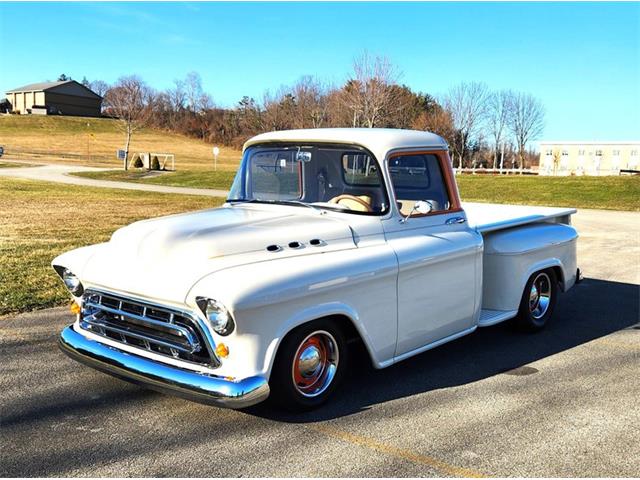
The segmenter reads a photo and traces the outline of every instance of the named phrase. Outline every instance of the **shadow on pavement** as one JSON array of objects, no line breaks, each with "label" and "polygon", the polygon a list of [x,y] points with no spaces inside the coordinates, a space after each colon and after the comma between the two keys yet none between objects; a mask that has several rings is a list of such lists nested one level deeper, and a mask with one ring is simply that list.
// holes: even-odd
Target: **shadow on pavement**
[{"label": "shadow on pavement", "polygon": [[640,312],[640,286],[586,278],[582,283],[560,297],[551,322],[542,332],[535,334],[521,333],[513,329],[509,322],[478,330],[472,334],[382,370],[374,370],[363,351],[351,364],[349,375],[332,400],[321,409],[301,414],[284,413],[269,402],[244,410],[249,414],[274,420],[297,423],[307,423],[337,418],[367,409],[376,404],[433,390],[462,385],[484,379],[525,365],[623,329],[631,327],[638,323]]},{"label": "shadow on pavement", "polygon": [[[79,468],[89,471],[107,464],[149,458],[162,452],[208,444],[221,445],[247,437],[268,437],[279,429],[272,422],[304,424],[348,416],[385,402],[435,390],[472,383],[525,365],[623,329],[638,326],[640,286],[628,284],[588,279],[561,297],[551,324],[542,332],[534,335],[517,333],[506,324],[479,330],[473,334],[383,370],[373,369],[362,351],[351,364],[349,376],[332,401],[318,410],[302,414],[287,414],[268,402],[237,413],[191,403],[145,390],[77,365],[70,360],[54,361],[42,379],[45,384],[64,378],[60,385],[23,392],[11,404],[4,403],[0,424],[8,444],[18,442],[20,446],[0,458],[0,476],[69,474]],[[147,476],[198,474],[229,476],[232,471],[215,464],[187,466],[179,462],[171,472],[162,467],[134,470]],[[13,357],[43,355],[50,360],[59,354],[39,342],[32,346],[28,340],[12,346]],[[254,451],[258,463],[260,454],[277,455],[290,437],[276,433],[272,442]],[[20,373],[14,371],[12,384],[6,385],[19,392]],[[97,427],[96,433],[78,431],[86,425],[90,428]],[[528,374],[527,368],[512,373]],[[309,438],[301,438],[300,442],[311,442]]]}]

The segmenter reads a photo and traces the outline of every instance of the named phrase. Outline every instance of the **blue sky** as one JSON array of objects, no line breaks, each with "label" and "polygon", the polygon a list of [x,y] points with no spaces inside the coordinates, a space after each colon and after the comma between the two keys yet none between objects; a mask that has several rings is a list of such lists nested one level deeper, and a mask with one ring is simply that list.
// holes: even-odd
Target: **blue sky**
[{"label": "blue sky", "polygon": [[640,3],[0,3],[0,92],[32,82],[56,79],[61,72],[79,80],[83,77],[114,82],[119,76],[136,73],[157,89],[166,88],[190,71],[200,72],[204,86],[218,105],[231,106],[245,94],[261,99],[264,91],[290,84],[303,75],[313,75],[338,85],[346,79],[354,57],[365,51],[388,56],[402,73],[401,81],[413,89],[439,95],[460,81],[483,81],[493,89],[508,88],[526,91],[540,98],[547,108],[545,139],[606,140],[640,139]]}]

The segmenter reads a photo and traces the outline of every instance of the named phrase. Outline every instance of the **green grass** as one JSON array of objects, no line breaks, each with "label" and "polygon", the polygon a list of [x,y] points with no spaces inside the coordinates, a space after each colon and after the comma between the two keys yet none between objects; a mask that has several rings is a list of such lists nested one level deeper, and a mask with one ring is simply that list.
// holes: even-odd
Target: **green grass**
[{"label": "green grass", "polygon": [[0,315],[67,304],[71,298],[50,266],[51,260],[62,252],[82,246],[107,241],[115,229],[137,220],[179,212],[210,208],[221,204],[223,200],[218,198],[106,189],[98,189],[0,177],[0,196],[4,199],[0,204]]},{"label": "green grass", "polygon": [[13,162],[4,162],[0,161],[0,168],[15,168],[28,167],[37,166],[33,164]]},{"label": "green grass", "polygon": [[196,171],[190,170],[171,172],[165,172],[155,175],[150,175],[145,171],[137,171],[110,170],[98,172],[77,172],[72,174],[81,177],[101,180],[122,181],[160,185],[199,188],[222,189],[228,190],[235,176],[235,171]]},{"label": "green grass", "polygon": [[[598,177],[562,177],[460,175],[456,177],[463,201],[532,205],[565,206],[584,208],[640,211],[640,176]],[[74,174],[83,177],[107,180],[132,181],[142,183],[203,188],[229,189],[235,174],[229,171],[182,171],[162,174],[157,176],[145,177],[145,173],[115,170],[102,172],[83,172]]]},{"label": "green grass", "polygon": [[527,176],[481,176],[461,175],[456,177],[459,187],[462,201],[532,205],[561,206],[582,208],[640,211],[640,176],[596,177],[549,177]]}]

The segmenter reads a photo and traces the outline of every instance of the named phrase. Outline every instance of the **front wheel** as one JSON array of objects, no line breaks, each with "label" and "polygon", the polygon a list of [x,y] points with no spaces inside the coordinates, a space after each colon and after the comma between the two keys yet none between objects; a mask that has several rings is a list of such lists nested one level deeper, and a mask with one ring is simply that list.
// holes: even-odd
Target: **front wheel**
[{"label": "front wheel", "polygon": [[344,335],[334,320],[326,319],[301,326],[286,337],[280,347],[271,373],[270,384],[273,400],[277,405],[289,410],[301,411],[313,409],[325,402],[336,388],[346,370],[347,350]]},{"label": "front wheel", "polygon": [[525,287],[521,301],[518,315],[516,319],[516,325],[520,328],[527,331],[534,332],[541,330],[546,324],[551,317],[556,304],[559,289],[556,274],[551,268],[534,273],[529,279]]}]

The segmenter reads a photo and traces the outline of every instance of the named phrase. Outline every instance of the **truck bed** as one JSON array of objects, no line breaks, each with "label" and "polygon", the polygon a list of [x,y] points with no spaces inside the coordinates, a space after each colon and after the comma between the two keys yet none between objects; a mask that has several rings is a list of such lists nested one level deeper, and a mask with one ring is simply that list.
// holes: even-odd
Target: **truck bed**
[{"label": "truck bed", "polygon": [[482,203],[463,202],[462,205],[467,215],[468,221],[470,226],[480,232],[484,233],[532,223],[556,219],[555,222],[570,224],[570,216],[577,211],[573,208],[567,208],[509,205]]}]

